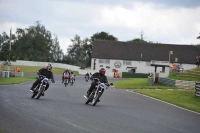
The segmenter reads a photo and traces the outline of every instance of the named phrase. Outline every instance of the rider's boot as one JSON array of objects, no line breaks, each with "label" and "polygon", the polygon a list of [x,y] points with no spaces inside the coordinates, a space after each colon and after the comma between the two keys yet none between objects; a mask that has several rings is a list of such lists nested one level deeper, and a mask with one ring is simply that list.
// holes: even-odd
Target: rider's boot
[{"label": "rider's boot", "polygon": [[34,92],[34,88],[32,87],[30,88],[30,92],[34,93],[32,92]]}]

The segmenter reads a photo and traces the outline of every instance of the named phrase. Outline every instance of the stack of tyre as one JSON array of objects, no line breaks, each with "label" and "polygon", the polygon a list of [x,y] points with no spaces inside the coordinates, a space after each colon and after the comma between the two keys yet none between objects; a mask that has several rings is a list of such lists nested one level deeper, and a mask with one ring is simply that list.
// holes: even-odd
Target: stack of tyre
[{"label": "stack of tyre", "polygon": [[200,96],[200,82],[195,82],[195,94],[196,96]]}]

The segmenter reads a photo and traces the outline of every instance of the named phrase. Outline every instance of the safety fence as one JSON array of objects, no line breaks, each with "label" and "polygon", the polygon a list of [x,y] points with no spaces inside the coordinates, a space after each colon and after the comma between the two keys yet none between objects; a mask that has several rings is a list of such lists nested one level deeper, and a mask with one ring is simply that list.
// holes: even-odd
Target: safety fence
[{"label": "safety fence", "polygon": [[200,96],[200,82],[195,82],[195,94],[196,96]]},{"label": "safety fence", "polygon": [[[178,80],[167,78],[161,78],[160,76],[159,81],[159,83],[166,86],[174,86],[178,88],[189,89],[194,89],[195,87],[195,81],[190,81]],[[148,77],[148,84],[150,85],[154,85],[154,79],[152,77]],[[199,85],[200,87],[200,84]]]}]

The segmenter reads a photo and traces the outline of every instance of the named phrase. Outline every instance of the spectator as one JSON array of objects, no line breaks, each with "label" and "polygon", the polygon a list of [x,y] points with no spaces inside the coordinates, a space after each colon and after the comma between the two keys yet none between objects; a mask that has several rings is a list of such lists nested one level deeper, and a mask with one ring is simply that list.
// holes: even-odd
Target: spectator
[{"label": "spectator", "polygon": [[199,66],[199,56],[196,56],[196,64],[198,68]]},{"label": "spectator", "polygon": [[180,68],[181,70],[180,65],[178,65],[176,70],[178,71],[176,72],[180,72]]},{"label": "spectator", "polygon": [[173,71],[176,71],[177,67],[177,63],[175,61],[173,64]]},{"label": "spectator", "polygon": [[1,67],[1,71],[4,71],[4,67]]},{"label": "spectator", "polygon": [[17,70],[17,72],[20,72],[20,67],[18,65]]},{"label": "spectator", "polygon": [[15,67],[14,70],[14,72],[17,72],[17,67]]}]

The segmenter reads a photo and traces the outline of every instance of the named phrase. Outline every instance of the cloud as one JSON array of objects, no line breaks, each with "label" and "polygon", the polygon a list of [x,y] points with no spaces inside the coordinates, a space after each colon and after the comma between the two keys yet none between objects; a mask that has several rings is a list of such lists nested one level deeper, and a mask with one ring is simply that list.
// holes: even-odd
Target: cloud
[{"label": "cloud", "polygon": [[178,44],[196,44],[200,42],[200,40],[195,38],[200,34],[200,15],[198,14],[200,11],[200,2],[195,0],[192,3],[188,0],[181,1],[175,0],[173,2],[166,0],[126,0],[128,1],[120,0],[99,1],[87,0],[84,1],[80,0],[36,0],[32,1],[20,0],[14,1],[8,0],[0,1],[0,32],[6,31],[8,34],[12,26],[13,32],[18,28],[26,28],[32,25],[38,20],[53,34],[57,35],[62,49],[65,54],[67,52],[67,48],[71,43],[70,39],[74,38],[75,35],[78,35],[82,38],[90,37],[95,33],[103,31],[108,32],[116,37],[121,41],[125,41],[140,37],[141,32],[143,29],[145,40],[154,42]]},{"label": "cloud", "polygon": [[[128,31],[132,30],[132,35],[134,31],[137,38],[139,34],[143,30],[149,41],[157,41],[165,43],[182,43],[186,44],[197,43],[196,37],[200,31],[199,29],[200,25],[200,15],[197,14],[200,12],[200,7],[196,8],[168,8],[164,5],[160,5],[140,3],[134,3],[131,9],[127,9],[121,6],[112,6],[104,7],[102,10],[100,20],[101,18],[101,23],[95,22],[97,26],[106,27],[112,27],[118,29],[123,29]],[[120,38],[123,39],[129,39],[127,38]],[[130,32],[125,34],[131,34]],[[134,38],[129,38],[132,39]]]}]

